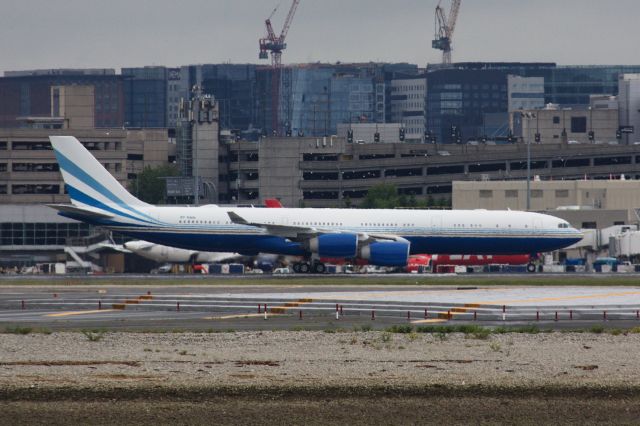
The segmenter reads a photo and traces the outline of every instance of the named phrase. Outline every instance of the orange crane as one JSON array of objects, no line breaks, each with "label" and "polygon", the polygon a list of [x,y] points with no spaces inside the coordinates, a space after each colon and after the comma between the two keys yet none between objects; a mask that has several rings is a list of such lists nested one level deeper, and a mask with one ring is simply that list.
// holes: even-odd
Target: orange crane
[{"label": "orange crane", "polygon": [[451,6],[448,17],[445,15],[444,8],[440,5],[442,0],[440,0],[435,11],[435,23],[436,27],[434,39],[432,42],[432,48],[444,51],[443,52],[442,64],[451,64],[452,41],[458,15],[461,3],[461,0],[452,0]]},{"label": "orange crane", "polygon": [[[277,37],[272,27],[271,19],[277,10],[277,6],[265,21],[267,33],[266,37],[259,39],[259,59],[268,59],[268,52],[271,52],[272,73],[271,104],[272,131],[276,134],[280,134],[279,115],[280,79],[282,62],[281,64],[282,51],[287,47],[285,40],[300,0],[293,0],[282,29],[281,34]],[[287,133],[290,133],[291,129],[287,128]]]}]

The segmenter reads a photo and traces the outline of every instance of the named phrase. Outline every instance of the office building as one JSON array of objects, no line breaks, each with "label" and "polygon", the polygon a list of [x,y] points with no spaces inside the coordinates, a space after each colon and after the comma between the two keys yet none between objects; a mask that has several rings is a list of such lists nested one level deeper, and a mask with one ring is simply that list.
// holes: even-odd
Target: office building
[{"label": "office building", "polygon": [[426,91],[426,78],[422,75],[421,77],[401,78],[397,78],[390,81],[390,115],[387,117],[389,122],[402,124],[405,131],[405,141],[415,143],[424,141],[424,135],[426,123],[425,109]]},{"label": "office building", "polygon": [[619,93],[618,97],[619,107],[619,120],[622,142],[626,144],[635,144],[640,142],[640,106],[640,73],[635,74],[623,74],[619,76]]},{"label": "office building", "polygon": [[168,99],[167,92],[168,86],[167,82],[169,70],[165,67],[155,67],[127,68],[122,68],[125,105],[124,126],[128,128],[168,128],[167,111]]},{"label": "office building", "polygon": [[82,70],[68,69],[55,69],[51,70],[18,71],[6,72],[4,77],[0,78],[0,128],[13,128],[21,126],[25,121],[20,118],[29,117],[52,117],[51,88],[55,86],[94,86],[94,122],[96,128],[121,128],[124,123],[124,93],[122,76],[116,75],[114,69],[86,69]]}]

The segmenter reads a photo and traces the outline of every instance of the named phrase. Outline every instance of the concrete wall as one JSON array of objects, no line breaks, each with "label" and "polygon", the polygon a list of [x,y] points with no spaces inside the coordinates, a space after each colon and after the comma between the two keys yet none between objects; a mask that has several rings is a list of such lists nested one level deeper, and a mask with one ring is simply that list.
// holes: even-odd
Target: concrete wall
[{"label": "concrete wall", "polygon": [[[617,143],[616,134],[618,127],[618,109],[594,109],[590,110],[562,109],[543,109],[539,110],[518,111],[511,114],[511,126],[514,135],[527,141],[534,142],[536,132],[540,133],[542,143],[574,143],[587,144],[592,143],[588,137],[588,132],[593,129],[595,136],[595,143]],[[573,118],[586,120],[585,132],[572,132],[572,122]],[[521,113],[528,114],[531,117],[521,117]],[[562,134],[566,130],[566,137]]]},{"label": "concrete wall", "polygon": [[337,137],[338,136],[346,139],[348,130],[352,128],[354,135],[354,143],[361,141],[366,144],[370,143],[374,143],[374,137],[376,130],[380,135],[380,143],[399,143],[399,130],[403,125],[399,123],[388,123],[384,124],[368,123],[362,123],[352,124],[344,123],[338,125]]},{"label": "concrete wall", "polygon": [[[53,130],[49,129],[0,129],[0,171],[0,203],[64,203],[70,200],[64,192],[64,183],[59,172],[41,167],[56,167],[57,163],[53,152],[49,147],[48,135],[75,135],[123,186],[128,187],[129,173],[138,173],[147,165],[166,164],[168,144],[165,129],[139,131],[133,130],[112,129],[108,130],[76,129]],[[25,188],[41,191],[44,187],[49,188],[57,187],[54,193],[32,193],[24,192]]]},{"label": "concrete wall", "polygon": [[[640,206],[640,181],[600,180],[588,180],[584,181],[537,181],[531,182],[531,211],[544,211],[557,210],[563,207],[571,210],[565,210],[565,215],[576,214],[569,212],[578,210],[588,215],[595,217],[599,215],[598,221],[602,223],[614,222],[623,220],[627,223],[633,223],[637,221],[634,210]],[[454,209],[470,209],[479,208],[493,210],[511,209],[516,210],[526,210],[526,181],[457,182],[453,182],[452,205]],[[626,212],[621,220],[619,213],[615,216],[609,216],[603,211],[621,211]]]},{"label": "concrete wall", "polygon": [[65,119],[67,128],[78,129],[91,129],[95,128],[95,91],[94,86],[84,85],[70,85],[66,86],[55,86],[51,87],[51,104],[52,117],[61,117]]}]

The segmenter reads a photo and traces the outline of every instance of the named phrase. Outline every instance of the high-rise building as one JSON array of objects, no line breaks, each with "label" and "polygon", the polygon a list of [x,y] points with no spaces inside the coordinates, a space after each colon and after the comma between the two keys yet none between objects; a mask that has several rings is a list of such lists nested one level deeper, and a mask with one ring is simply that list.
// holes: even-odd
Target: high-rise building
[{"label": "high-rise building", "polygon": [[[545,87],[545,103],[553,103],[569,107],[573,105],[588,105],[590,94],[603,94],[618,95],[618,88],[619,76],[626,73],[640,73],[640,65],[588,65],[586,66],[560,66],[544,71]],[[539,70],[534,70],[534,72],[528,71],[519,75],[531,76],[538,75]]]},{"label": "high-rise building", "polygon": [[640,73],[634,74],[621,74],[619,77],[619,92],[618,96],[619,106],[620,133],[623,143],[628,144],[634,144],[640,141],[640,113]]},{"label": "high-rise building", "polygon": [[159,66],[136,68],[123,68],[122,73],[124,89],[125,107],[125,128],[168,128],[167,111],[168,68]]},{"label": "high-rise building", "polygon": [[405,142],[422,142],[424,139],[424,135],[426,123],[425,111],[426,89],[426,79],[424,75],[419,77],[399,78],[391,80],[390,84],[391,88],[390,93],[390,115],[387,119],[389,122],[402,124],[405,131]]}]

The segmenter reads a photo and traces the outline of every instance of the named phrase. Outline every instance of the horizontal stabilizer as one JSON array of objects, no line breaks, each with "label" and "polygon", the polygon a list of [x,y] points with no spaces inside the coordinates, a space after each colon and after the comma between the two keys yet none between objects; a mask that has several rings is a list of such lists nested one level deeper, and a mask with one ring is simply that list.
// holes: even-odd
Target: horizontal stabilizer
[{"label": "horizontal stabilizer", "polygon": [[113,215],[106,214],[101,211],[95,210],[89,208],[83,207],[78,207],[73,205],[67,204],[47,204],[47,206],[57,210],[63,213],[67,213],[75,215],[84,216],[94,218],[110,219],[113,218]]}]

